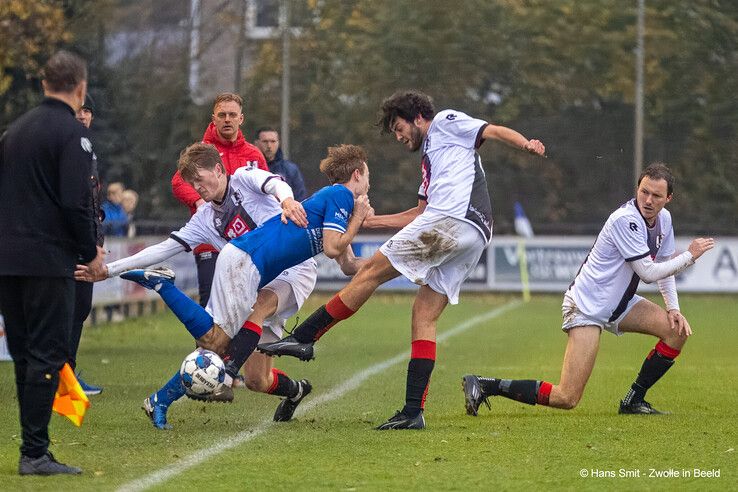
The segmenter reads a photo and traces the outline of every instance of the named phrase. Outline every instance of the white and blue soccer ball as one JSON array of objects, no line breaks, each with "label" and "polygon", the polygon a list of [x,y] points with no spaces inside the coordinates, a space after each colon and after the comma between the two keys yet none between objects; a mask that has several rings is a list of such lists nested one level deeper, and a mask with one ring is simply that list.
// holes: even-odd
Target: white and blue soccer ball
[{"label": "white and blue soccer ball", "polygon": [[184,359],[180,369],[180,374],[182,382],[187,389],[188,393],[201,396],[206,396],[212,393],[225,379],[225,366],[222,360],[215,352],[199,348]]}]

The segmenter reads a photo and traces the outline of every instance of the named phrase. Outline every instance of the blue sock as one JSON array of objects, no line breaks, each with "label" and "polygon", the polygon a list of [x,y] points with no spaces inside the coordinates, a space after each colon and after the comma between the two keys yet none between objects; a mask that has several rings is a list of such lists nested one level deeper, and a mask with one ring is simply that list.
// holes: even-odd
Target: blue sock
[{"label": "blue sock", "polygon": [[197,340],[210,330],[213,325],[213,320],[207,311],[170,283],[162,283],[158,292],[166,304],[184,325],[191,335]]},{"label": "blue sock", "polygon": [[162,404],[168,407],[175,401],[185,395],[186,389],[182,383],[179,371],[177,371],[173,377],[160,389],[155,394],[154,400],[156,404]]}]

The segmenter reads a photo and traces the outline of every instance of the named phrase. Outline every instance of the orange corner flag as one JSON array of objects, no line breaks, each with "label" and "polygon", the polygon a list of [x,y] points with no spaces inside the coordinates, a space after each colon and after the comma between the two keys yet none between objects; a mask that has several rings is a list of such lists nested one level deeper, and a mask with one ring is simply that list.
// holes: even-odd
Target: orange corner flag
[{"label": "orange corner flag", "polygon": [[60,372],[59,386],[56,392],[53,404],[53,411],[68,418],[78,427],[82,425],[86,409],[90,407],[90,402],[80,385],[73,371],[67,362]]}]

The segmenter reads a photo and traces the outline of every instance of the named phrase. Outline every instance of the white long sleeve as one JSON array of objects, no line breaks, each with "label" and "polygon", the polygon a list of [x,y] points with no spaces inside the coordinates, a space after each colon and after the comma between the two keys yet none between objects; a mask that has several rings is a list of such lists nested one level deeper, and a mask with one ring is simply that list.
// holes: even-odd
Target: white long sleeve
[{"label": "white long sleeve", "polygon": [[675,277],[672,275],[658,281],[658,285],[666,306],[667,311],[674,309],[679,310],[678,294],[677,293]]},{"label": "white long sleeve", "polygon": [[167,239],[157,244],[148,247],[133,255],[113,262],[106,265],[108,269],[108,278],[116,276],[125,271],[137,268],[144,268],[161,262],[185,250],[185,248],[182,244],[171,238]]},{"label": "white long sleeve", "polygon": [[270,179],[264,184],[263,188],[265,193],[270,194],[276,197],[281,204],[286,198],[294,198],[293,192],[290,186],[285,182],[280,179]]},{"label": "white long sleeve", "polygon": [[651,283],[679,273],[695,262],[690,251],[686,251],[667,261],[655,263],[649,256],[631,262],[632,268],[642,281],[646,283]]}]

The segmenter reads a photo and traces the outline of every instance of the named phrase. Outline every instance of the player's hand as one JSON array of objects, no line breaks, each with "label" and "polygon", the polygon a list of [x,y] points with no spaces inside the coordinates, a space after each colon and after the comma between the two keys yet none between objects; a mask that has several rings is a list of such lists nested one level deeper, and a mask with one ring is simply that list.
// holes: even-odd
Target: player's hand
[{"label": "player's hand", "polygon": [[[90,262],[85,265],[79,265],[86,267],[88,275],[94,280],[84,280],[87,281],[93,281],[102,275],[106,275],[100,279],[107,278],[107,267],[104,263],[104,259],[106,252],[103,247],[97,246],[97,256]],[[75,279],[77,276],[77,272],[75,272]]]},{"label": "player's hand", "polygon": [[108,278],[108,269],[107,265],[103,264],[101,268],[93,272],[88,265],[80,265],[78,264],[74,273],[74,278],[76,281],[89,282],[95,282],[104,280]]},{"label": "player's hand", "polygon": [[368,195],[359,195],[355,200],[354,204],[353,215],[363,222],[366,217],[374,215],[374,209],[371,207]]},{"label": "player's hand", "polygon": [[286,198],[281,204],[283,211],[281,218],[281,220],[285,225],[289,219],[298,226],[301,227],[307,227],[308,223],[306,213],[301,203],[291,198]]},{"label": "player's hand", "polygon": [[681,313],[678,309],[673,309],[668,311],[668,318],[671,329],[677,332],[677,334],[685,336],[690,336],[692,333],[691,327],[685,317]]},{"label": "player's hand", "polygon": [[698,259],[702,254],[709,250],[713,248],[715,243],[713,238],[695,238],[691,243],[688,250],[692,255],[694,260]]},{"label": "player's hand", "polygon": [[541,141],[537,140],[530,140],[524,145],[523,149],[528,152],[532,154],[543,156],[545,155],[545,146]]}]

